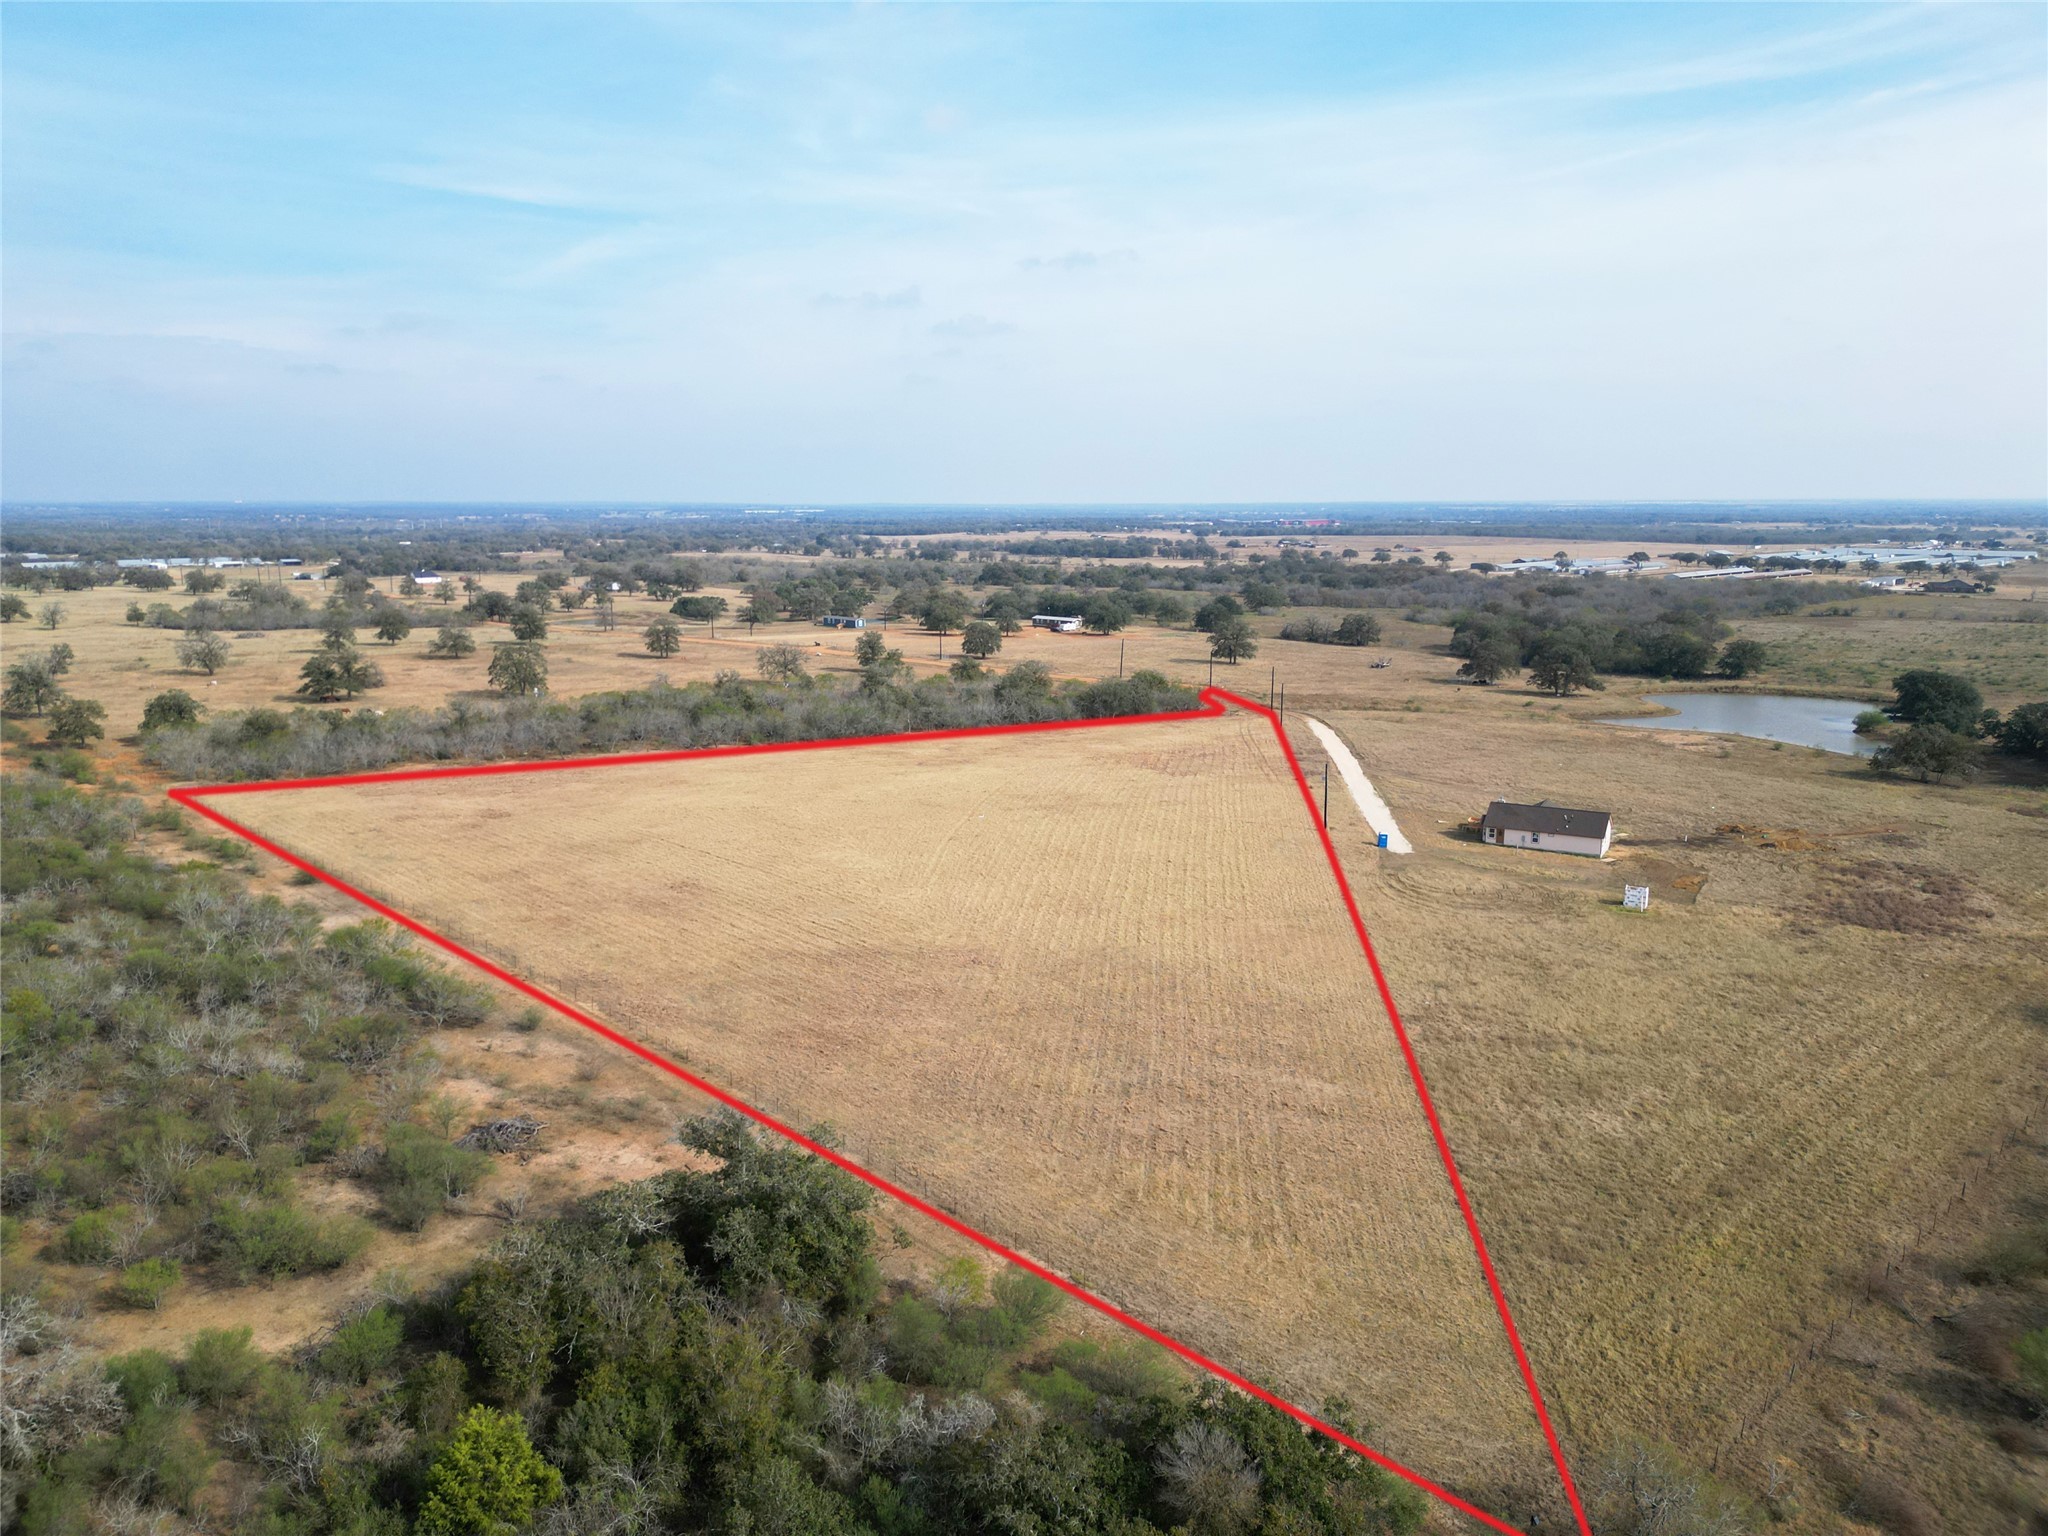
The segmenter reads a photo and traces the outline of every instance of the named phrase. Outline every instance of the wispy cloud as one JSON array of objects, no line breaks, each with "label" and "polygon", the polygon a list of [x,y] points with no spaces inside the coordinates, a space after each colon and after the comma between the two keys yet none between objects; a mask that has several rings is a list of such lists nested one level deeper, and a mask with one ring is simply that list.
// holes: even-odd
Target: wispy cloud
[{"label": "wispy cloud", "polygon": [[952,340],[980,340],[1011,334],[1017,329],[1014,325],[977,314],[967,314],[933,324],[930,328],[931,335]]},{"label": "wispy cloud", "polygon": [[1072,250],[1060,255],[1047,257],[1034,255],[1021,258],[1018,263],[1020,269],[1028,271],[1047,269],[1074,271],[1090,270],[1111,263],[1137,260],[1137,252],[1127,249],[1104,252]]},{"label": "wispy cloud", "polygon": [[1996,8],[1804,9],[1520,7],[1513,50],[1455,6],[1427,13],[1449,41],[1416,49],[1374,9],[736,9],[394,12],[377,25],[336,7],[325,54],[282,49],[265,10],[179,50],[140,51],[89,9],[10,16],[6,249],[8,488],[24,494],[773,495],[834,499],[2027,493],[2048,477],[2042,40],[2024,13]]},{"label": "wispy cloud", "polygon": [[887,292],[867,290],[857,293],[824,292],[817,295],[812,302],[821,307],[852,307],[870,310],[901,310],[917,308],[922,302],[921,291],[915,284]]}]

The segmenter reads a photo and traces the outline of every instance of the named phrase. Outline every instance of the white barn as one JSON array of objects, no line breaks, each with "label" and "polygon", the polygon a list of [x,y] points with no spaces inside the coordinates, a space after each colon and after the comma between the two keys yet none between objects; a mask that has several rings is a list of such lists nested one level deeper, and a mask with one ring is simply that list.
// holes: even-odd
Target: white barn
[{"label": "white barn", "polygon": [[1545,801],[1531,805],[1492,801],[1481,821],[1481,841],[1491,844],[1559,852],[1599,858],[1606,856],[1612,841],[1611,813],[1561,807]]}]

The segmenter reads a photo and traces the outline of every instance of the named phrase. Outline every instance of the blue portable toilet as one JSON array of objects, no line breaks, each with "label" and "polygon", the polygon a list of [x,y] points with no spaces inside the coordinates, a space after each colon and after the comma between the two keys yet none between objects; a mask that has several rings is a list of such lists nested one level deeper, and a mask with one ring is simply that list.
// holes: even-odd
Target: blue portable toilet
[{"label": "blue portable toilet", "polygon": [[1377,835],[1376,846],[1381,849],[1386,849],[1389,845],[1389,836],[1385,833],[1381,833]]}]

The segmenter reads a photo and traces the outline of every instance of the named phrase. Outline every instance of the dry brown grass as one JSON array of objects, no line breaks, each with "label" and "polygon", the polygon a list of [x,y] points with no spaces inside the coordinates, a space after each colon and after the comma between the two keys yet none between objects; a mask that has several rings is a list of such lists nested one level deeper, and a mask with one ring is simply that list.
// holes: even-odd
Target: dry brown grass
[{"label": "dry brown grass", "polygon": [[1460,1482],[1541,1456],[1536,1428],[1408,1076],[1299,798],[1263,720],[1238,713],[1217,721],[234,798],[229,813],[508,964],[783,1117],[835,1125],[856,1158],[1230,1363],[1306,1401],[1342,1392],[1423,1472]]},{"label": "dry brown grass", "polygon": [[[1881,1423],[1886,1458],[1959,1529],[2008,1529],[2012,1461],[1931,1388],[1943,1366],[1911,1338],[1943,1304],[1935,1281],[1866,1280],[1928,1233],[1973,1252],[1979,1200],[2027,1145],[2009,1138],[2048,1083],[2047,832],[2040,789],[1997,778],[1962,790],[1882,783],[1840,757],[1723,737],[1607,728],[1597,718],[1637,709],[1630,686],[1570,700],[1458,684],[1440,630],[1393,618],[1375,651],[1265,641],[1258,659],[1215,680],[1261,698],[1276,667],[1292,708],[1312,708],[1346,734],[1419,850],[1408,860],[1379,855],[1338,794],[1334,829],[1429,1075],[1531,1353],[1576,1464],[1631,1436],[1667,1442],[1762,1494],[1790,1459],[1807,1529],[1831,1529],[1827,1453],[1863,1455]],[[1303,1395],[1413,1346],[1417,1291],[1377,1290],[1389,1265],[1426,1272],[1440,1235],[1397,1225],[1328,1245],[1314,1213],[1271,1192],[1302,1155],[1355,1169],[1381,1146],[1338,1145],[1317,1093],[1362,1094],[1382,1062],[1322,1067],[1345,1036],[1282,1001],[1272,956],[1317,955],[1322,919],[1295,904],[1328,880],[1298,871],[1299,803],[1227,765],[1175,776],[1164,759],[982,777],[983,798],[941,784],[948,763],[904,747],[917,781],[725,790],[715,826],[656,795],[568,820],[482,816],[406,826],[383,813],[302,833],[377,887],[421,889],[479,945],[800,1117],[837,1120],[860,1153],[1220,1353]],[[1786,666],[1746,686],[1870,693],[1908,665],[1980,666],[1994,704],[2048,694],[2048,627],[2006,622],[2043,587],[2035,571],[1987,601],[1858,600],[1856,617],[1756,621],[1749,631],[1786,647]],[[74,692],[107,700],[118,732],[166,685],[224,704],[282,702],[313,636],[295,631],[245,643],[217,690],[176,672],[171,635],[123,626],[118,593],[73,596]],[[755,644],[789,638],[849,671],[852,637],[789,624],[755,638],[696,639],[670,663],[630,654],[657,604],[635,599],[609,636],[565,615],[549,640],[558,694],[751,667]],[[1187,1021],[1189,953],[1075,914],[1144,910],[1223,922],[1174,892],[1266,877],[1269,863],[1287,888],[1231,913],[1232,971],[1201,970],[1206,1010],[1229,981],[1286,1030]],[[1620,866],[1480,847],[1457,828],[1495,794],[1614,807],[1629,878],[1656,891],[1648,916],[1619,911]],[[1424,1347],[1417,1378],[1358,1394],[1422,1469],[1472,1465],[1529,1437],[1502,1417],[1441,1428],[1427,1404],[1498,1369]],[[1088,677],[1148,666],[1192,682],[1209,676],[1204,637],[1143,627],[1124,637],[1017,635],[1001,655]],[[481,684],[483,662],[426,662],[424,631],[380,659],[393,684],[367,703],[430,702]],[[547,1118],[569,1138],[623,1096],[684,1108],[682,1091],[620,1069]],[[1165,819],[1084,839],[1063,828],[1129,782],[1146,783]],[[1282,1117],[1231,1121],[1199,1086],[1232,1079],[1280,1099]],[[519,1070],[518,1094],[566,1093],[579,1070],[543,1055]],[[1206,837],[1218,807],[1249,837],[1217,870]],[[940,642],[891,627],[890,642],[935,669]],[[951,1240],[900,1210],[919,1261]],[[1273,1258],[1255,1235],[1262,1220],[1309,1253]],[[1135,1129],[1116,1089],[1170,1113]],[[981,816],[1008,820],[1012,845],[988,856]],[[1361,1225],[1387,1185],[1342,1190]],[[1257,1129],[1305,1115],[1306,1137],[1261,1141]],[[1031,959],[1055,944],[1081,957],[1050,975]],[[1869,1379],[1886,1369],[1908,1414],[1884,1406]],[[955,1113],[955,1135],[922,1134],[933,1104]],[[1097,1055],[1043,1023],[1096,1030]],[[243,797],[232,810],[284,812],[287,798]],[[53,638],[13,625],[9,648]]]},{"label": "dry brown grass", "polygon": [[[1798,1388],[1818,1339],[1865,1304],[1863,1263],[1944,1219],[1965,1185],[1986,1181],[2048,1083],[2048,1034],[2027,1018],[2029,1000],[2047,997],[2048,835],[2006,811],[2034,797],[2011,786],[1929,792],[1877,780],[1844,759],[1725,738],[1624,739],[1632,733],[1503,708],[1490,722],[1446,712],[1333,715],[1419,849],[1406,860],[1373,852],[1355,820],[1339,827],[1343,850],[1532,1351],[1577,1460],[1631,1435],[1663,1440],[1760,1488],[1771,1456],[1802,1438],[1812,1405]],[[1613,807],[1622,833],[1701,875],[1693,906],[1656,896],[1647,915],[1618,909],[1638,851],[1616,864],[1484,847],[1457,835],[1464,818],[1493,795]],[[1964,1453],[1968,1430],[1925,1441],[1929,1461]],[[1956,1530],[1984,1511],[1950,1479]]]},{"label": "dry brown grass", "polygon": [[[68,642],[77,654],[66,691],[105,704],[110,735],[125,735],[137,729],[146,700],[169,688],[185,689],[210,709],[298,706],[299,669],[320,643],[318,630],[292,629],[226,635],[232,648],[228,666],[213,679],[180,666],[174,651],[181,632],[127,624],[123,617],[130,602],[161,600],[170,594],[142,594],[122,586],[49,596],[69,611],[55,632],[19,620],[0,628],[0,647],[11,654]],[[589,610],[551,614],[547,648],[552,692],[566,696],[646,685],[661,673],[676,682],[708,679],[723,668],[754,675],[755,649],[765,644],[790,640],[808,648],[827,633],[805,624],[762,625],[750,640],[744,626],[687,624],[682,652],[666,661],[645,653],[640,632],[669,606],[648,597],[628,595],[617,600],[618,628],[599,631]],[[494,698],[485,679],[492,642],[511,639],[505,623],[476,626],[477,654],[462,660],[436,660],[425,655],[439,622],[451,612],[432,600],[410,600],[430,618],[396,646],[377,641],[367,627],[358,632],[359,647],[386,674],[387,684],[356,701],[323,708],[439,706],[453,697]],[[819,646],[818,669],[854,672],[850,638],[838,647]],[[328,583],[319,580],[291,584],[317,610],[326,599]],[[485,586],[509,592],[523,576],[501,573],[484,578]]]}]

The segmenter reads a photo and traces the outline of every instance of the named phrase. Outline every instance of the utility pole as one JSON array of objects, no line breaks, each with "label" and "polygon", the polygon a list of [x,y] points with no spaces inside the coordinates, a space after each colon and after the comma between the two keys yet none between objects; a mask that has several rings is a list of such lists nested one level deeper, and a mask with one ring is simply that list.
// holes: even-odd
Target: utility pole
[{"label": "utility pole", "polygon": [[1124,655],[1125,641],[1120,638],[1119,645],[1119,662],[1118,677],[1120,681],[1123,678],[1124,672]]}]

